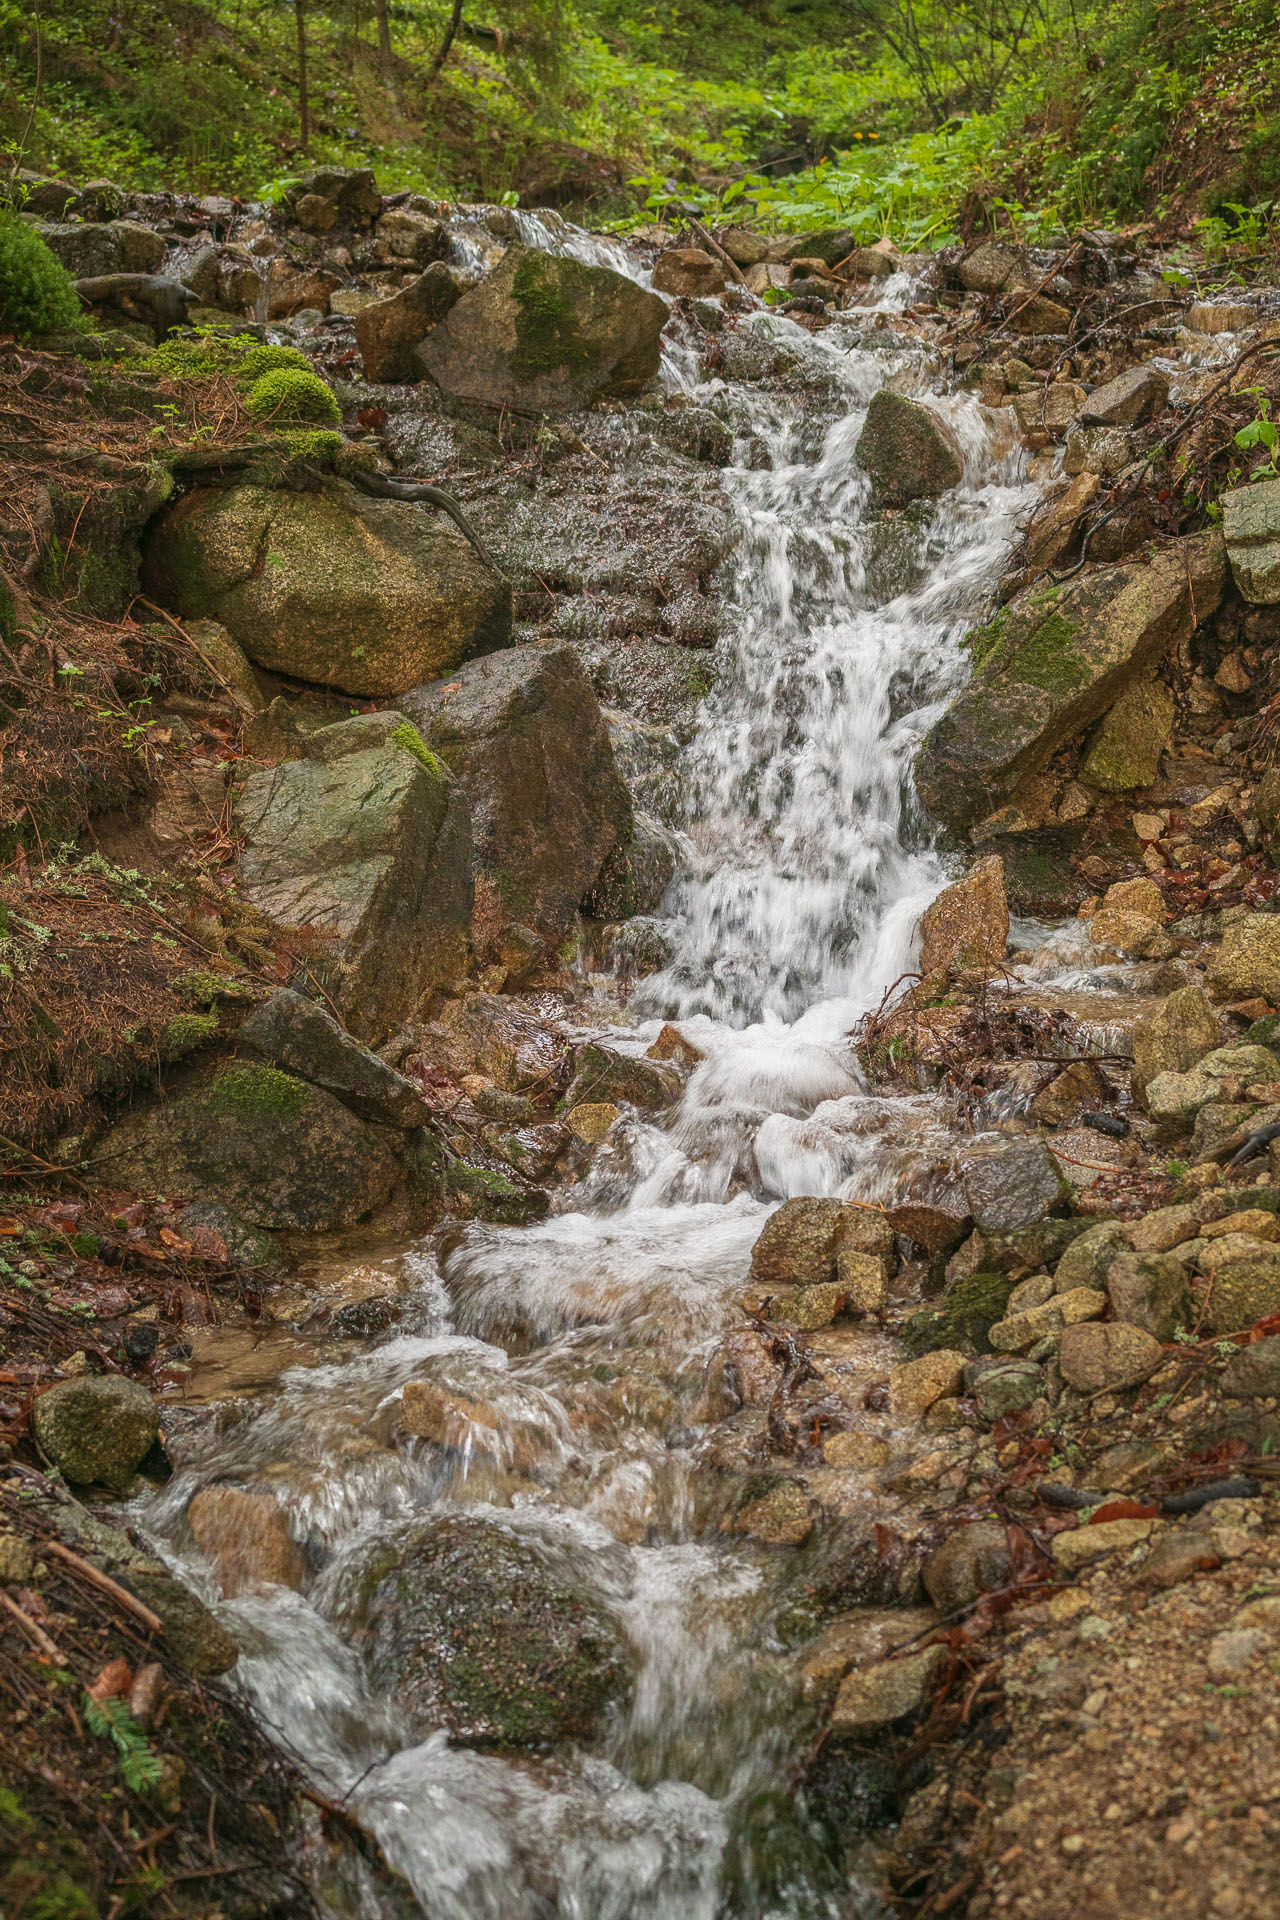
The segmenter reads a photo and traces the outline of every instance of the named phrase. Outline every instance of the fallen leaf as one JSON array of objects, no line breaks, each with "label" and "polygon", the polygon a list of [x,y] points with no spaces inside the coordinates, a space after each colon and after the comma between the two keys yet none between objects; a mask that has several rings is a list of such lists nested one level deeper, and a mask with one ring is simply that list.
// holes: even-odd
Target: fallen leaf
[{"label": "fallen leaf", "polygon": [[1110,1501],[1095,1509],[1089,1519],[1089,1525],[1102,1524],[1114,1520],[1156,1518],[1160,1512],[1160,1507],[1132,1499],[1120,1499]]},{"label": "fallen leaf", "polygon": [[126,1658],[119,1657],[104,1666],[87,1690],[91,1698],[100,1703],[109,1699],[127,1696],[133,1683],[133,1673]]},{"label": "fallen leaf", "polygon": [[159,1238],[164,1246],[173,1250],[189,1254],[192,1250],[192,1243],[167,1227],[163,1227],[160,1231]]}]

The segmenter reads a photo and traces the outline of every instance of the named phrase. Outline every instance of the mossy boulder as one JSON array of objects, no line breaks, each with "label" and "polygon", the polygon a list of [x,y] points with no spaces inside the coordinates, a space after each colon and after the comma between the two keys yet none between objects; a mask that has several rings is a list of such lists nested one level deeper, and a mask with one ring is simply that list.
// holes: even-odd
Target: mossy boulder
[{"label": "mossy boulder", "polygon": [[589,677],[575,649],[565,643],[504,649],[471,662],[447,680],[403,696],[400,704],[428,745],[454,772],[471,809],[475,868],[475,938],[480,953],[497,954],[512,927],[531,928],[547,947],[556,944],[571,930],[578,910],[610,861],[625,853],[635,828],[630,798],[615,766],[609,732]]},{"label": "mossy boulder", "polygon": [[468,291],[430,333],[418,357],[439,388],[460,399],[497,407],[505,405],[536,413],[561,414],[579,410],[601,396],[635,393],[658,373],[661,335],[669,316],[665,301],[624,275],[570,258],[512,245],[489,277]]},{"label": "mossy boulder", "polygon": [[1080,777],[1087,785],[1109,792],[1121,792],[1148,787],[1156,780],[1162,755],[1169,741],[1174,715],[1174,699],[1171,690],[1157,678],[1135,681],[1123,693],[1098,725],[1080,765]]},{"label": "mossy boulder", "polygon": [[418,1087],[347,1033],[326,1007],[287,987],[256,1008],[239,1029],[238,1043],[269,1063],[332,1093],[360,1117],[376,1124],[411,1130],[428,1122],[432,1114]]},{"label": "mossy boulder", "polygon": [[185,618],[213,618],[222,623],[252,662],[271,671],[366,696],[393,696],[450,670],[474,653],[503,645],[511,631],[511,590],[484,562],[452,522],[427,505],[368,498],[341,480],[330,480],[317,492],[300,492],[258,485],[196,489],[175,502],[149,534],[143,574],[147,594]]},{"label": "mossy boulder", "polygon": [[905,1350],[914,1357],[938,1350],[957,1350],[968,1354],[991,1352],[988,1337],[991,1327],[1003,1320],[1015,1282],[1009,1275],[980,1271],[956,1281],[941,1299],[910,1314],[900,1333]]},{"label": "mossy boulder", "polygon": [[250,774],[236,804],[237,827],[243,836],[242,886],[254,906],[285,928],[306,928],[313,947],[322,939],[334,994],[352,1032],[368,1044],[385,1039],[417,1006],[425,991],[465,972],[473,892],[470,825],[465,799],[453,777],[400,714],[363,715],[319,730],[307,738],[307,758]]},{"label": "mossy boulder", "polygon": [[1177,541],[1150,561],[1110,567],[1068,585],[1033,590],[969,636],[966,644],[974,663],[973,679],[922,743],[915,769],[918,792],[931,813],[952,828],[966,828],[998,811],[1063,745],[1102,716],[1136,677],[1148,675],[1155,664],[1217,606],[1226,579],[1222,535],[1213,532]]},{"label": "mossy boulder", "polygon": [[[1135,1023],[1130,1034],[1134,1058],[1134,1088],[1141,1101],[1150,1082],[1163,1072],[1186,1073],[1218,1045],[1221,1038],[1217,1016],[1201,987],[1191,985],[1177,989],[1149,1014]],[[1258,1040],[1252,1027],[1244,1037],[1248,1043],[1266,1045],[1280,1035]]]},{"label": "mossy boulder", "polygon": [[131,1114],[111,1128],[103,1143],[113,1184],[193,1199],[226,1202],[256,1228],[324,1231],[358,1222],[388,1198],[398,1170],[393,1136],[362,1121],[328,1093],[278,1069],[244,1062],[225,1066],[212,1081]]},{"label": "mossy boulder", "polygon": [[521,1748],[594,1738],[609,1707],[623,1700],[629,1688],[630,1654],[618,1626],[592,1597],[593,1586],[569,1545],[478,1516],[458,1515],[430,1523],[380,1547],[362,1572],[353,1623],[367,1634],[369,1671],[375,1687],[393,1696],[425,1736],[443,1726],[461,1744]]},{"label": "mossy boulder", "polygon": [[158,1407],[143,1385],[118,1375],[84,1376],[58,1383],[36,1399],[32,1412],[32,1431],[42,1454],[73,1484],[97,1485],[117,1490],[125,1486],[160,1435]]},{"label": "mossy boulder", "polygon": [[963,477],[963,454],[954,431],[934,408],[884,388],[873,397],[855,451],[855,461],[871,476],[873,501],[878,505],[903,506],[916,499],[935,497],[957,486]]}]

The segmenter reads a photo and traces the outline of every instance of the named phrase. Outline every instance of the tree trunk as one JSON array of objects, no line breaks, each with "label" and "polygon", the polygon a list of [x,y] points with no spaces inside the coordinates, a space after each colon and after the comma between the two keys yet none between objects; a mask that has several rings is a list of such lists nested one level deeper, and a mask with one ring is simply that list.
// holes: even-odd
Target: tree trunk
[{"label": "tree trunk", "polygon": [[300,150],[305,156],[309,146],[310,130],[307,69],[307,44],[305,0],[294,0],[297,39],[298,101],[300,136]]},{"label": "tree trunk", "polygon": [[460,25],[463,5],[463,0],[454,0],[450,18],[441,46],[433,58],[427,77],[428,83],[436,78],[446,60]]},{"label": "tree trunk", "polygon": [[379,47],[380,67],[384,86],[394,105],[398,106],[394,61],[390,32],[388,0],[375,0]]}]

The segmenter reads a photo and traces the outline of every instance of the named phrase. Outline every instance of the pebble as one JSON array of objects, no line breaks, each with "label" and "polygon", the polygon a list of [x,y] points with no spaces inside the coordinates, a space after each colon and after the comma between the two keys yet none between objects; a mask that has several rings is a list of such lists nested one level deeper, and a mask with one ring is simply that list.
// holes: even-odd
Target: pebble
[{"label": "pebble", "polygon": [[1226,1679],[1243,1671],[1256,1657],[1273,1644],[1272,1635],[1262,1628],[1229,1629],[1216,1635],[1210,1644],[1207,1659],[1207,1670],[1211,1678],[1217,1680]]}]

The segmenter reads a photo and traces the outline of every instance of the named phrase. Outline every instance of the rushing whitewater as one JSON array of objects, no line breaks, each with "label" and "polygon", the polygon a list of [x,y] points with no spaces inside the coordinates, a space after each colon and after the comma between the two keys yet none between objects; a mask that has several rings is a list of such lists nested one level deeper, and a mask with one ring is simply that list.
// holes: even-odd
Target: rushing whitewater
[{"label": "rushing whitewater", "polygon": [[[804,398],[709,381],[695,397],[723,413],[737,439],[725,486],[741,523],[719,679],[687,763],[688,871],[668,896],[674,959],[642,986],[641,1024],[609,1037],[636,1049],[672,1016],[706,1056],[668,1125],[621,1124],[568,1211],[525,1230],[471,1227],[438,1270],[428,1250],[408,1250],[386,1261],[386,1279],[412,1292],[416,1322],[343,1362],[288,1374],[273,1395],[192,1430],[173,1482],[142,1516],[249,1648],[238,1671],[261,1715],[328,1793],[347,1796],[433,1920],[843,1920],[876,1908],[785,1793],[808,1731],[776,1629],[787,1559],[720,1530],[715,1480],[727,1403],[714,1357],[764,1217],[792,1192],[871,1196],[934,1160],[948,1123],[930,1101],[870,1098],[846,1037],[851,1025],[909,965],[919,915],[946,877],[913,810],[908,771],[917,741],[964,669],[958,638],[984,606],[1030,495],[1006,426],[967,396],[936,394],[926,352],[892,321],[910,291],[900,277],[881,301],[815,338],[775,315],[751,316],[805,361]],[[461,1510],[541,1544],[623,1631],[634,1656],[634,1683],[596,1750],[512,1759],[413,1732],[396,1699],[373,1696],[343,1619],[344,1598],[371,1544],[427,1514]],[[193,1490],[212,1481],[269,1482],[319,1563],[307,1597],[280,1590],[218,1603],[181,1518]],[[872,514],[853,453],[870,397],[886,382],[934,398],[962,441],[966,478],[955,494],[890,517]],[[401,1390],[408,1379],[433,1380],[499,1415],[450,1453],[394,1438]],[[521,237],[589,253],[596,243],[562,226],[534,233],[523,215]],[[536,1472],[505,1453],[501,1430],[516,1423],[537,1442]],[[886,1499],[869,1485],[857,1511],[868,1528]],[[688,362],[673,354],[668,377],[692,386]],[[371,1887],[352,1897],[378,1913]]]}]

